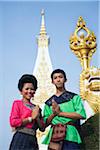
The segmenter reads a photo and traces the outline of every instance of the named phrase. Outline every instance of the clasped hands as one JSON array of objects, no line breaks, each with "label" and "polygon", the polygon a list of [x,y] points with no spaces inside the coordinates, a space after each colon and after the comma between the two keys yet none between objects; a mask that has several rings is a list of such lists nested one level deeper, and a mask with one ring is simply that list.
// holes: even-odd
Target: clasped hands
[{"label": "clasped hands", "polygon": [[33,120],[39,117],[39,106],[37,105],[33,108],[32,113],[32,118]]},{"label": "clasped hands", "polygon": [[57,104],[55,100],[52,100],[52,110],[54,115],[58,115],[60,112],[60,108],[58,104]]},{"label": "clasped hands", "polygon": [[[58,104],[57,104],[55,100],[52,100],[52,110],[54,115],[58,115],[60,112],[60,108]],[[39,117],[39,106],[37,105],[33,108],[32,113],[32,119],[35,119]]]}]

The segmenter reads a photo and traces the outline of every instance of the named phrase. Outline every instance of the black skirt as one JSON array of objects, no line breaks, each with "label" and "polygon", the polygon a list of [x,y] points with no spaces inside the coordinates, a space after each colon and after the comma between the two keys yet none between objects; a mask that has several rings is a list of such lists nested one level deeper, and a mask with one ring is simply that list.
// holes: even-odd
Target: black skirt
[{"label": "black skirt", "polygon": [[39,150],[37,142],[37,140],[36,136],[31,135],[23,133],[17,132],[13,135],[13,136],[9,149],[10,150]]}]

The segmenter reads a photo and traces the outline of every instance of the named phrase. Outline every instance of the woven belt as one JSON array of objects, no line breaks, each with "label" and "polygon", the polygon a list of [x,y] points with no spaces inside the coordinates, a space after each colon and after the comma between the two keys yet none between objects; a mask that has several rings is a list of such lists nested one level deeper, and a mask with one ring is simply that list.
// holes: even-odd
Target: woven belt
[{"label": "woven belt", "polygon": [[36,131],[30,128],[24,128],[26,127],[22,128],[17,128],[16,130],[19,132],[31,135],[34,135],[32,136],[36,135]]},{"label": "woven belt", "polygon": [[[75,122],[70,121],[66,123],[63,125],[67,125],[65,126],[70,125],[71,125],[75,127],[76,127],[77,130],[79,130],[79,126],[74,123]],[[51,128],[52,127],[57,125],[51,124]],[[60,125],[61,125],[61,123],[57,123]]]}]

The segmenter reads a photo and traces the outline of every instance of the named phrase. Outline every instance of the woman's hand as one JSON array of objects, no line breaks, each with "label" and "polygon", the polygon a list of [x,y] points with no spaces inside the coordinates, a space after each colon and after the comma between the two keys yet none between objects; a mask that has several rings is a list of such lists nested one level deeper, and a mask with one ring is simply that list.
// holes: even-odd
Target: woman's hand
[{"label": "woman's hand", "polygon": [[33,108],[32,113],[32,119],[36,119],[39,115],[39,106],[37,105]]}]

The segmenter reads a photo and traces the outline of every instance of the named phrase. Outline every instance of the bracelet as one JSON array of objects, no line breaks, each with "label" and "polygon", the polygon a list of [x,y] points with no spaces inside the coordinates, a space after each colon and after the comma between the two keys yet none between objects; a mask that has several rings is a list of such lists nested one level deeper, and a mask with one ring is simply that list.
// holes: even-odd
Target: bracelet
[{"label": "bracelet", "polygon": [[32,117],[28,117],[28,121],[31,123],[33,121]]}]

